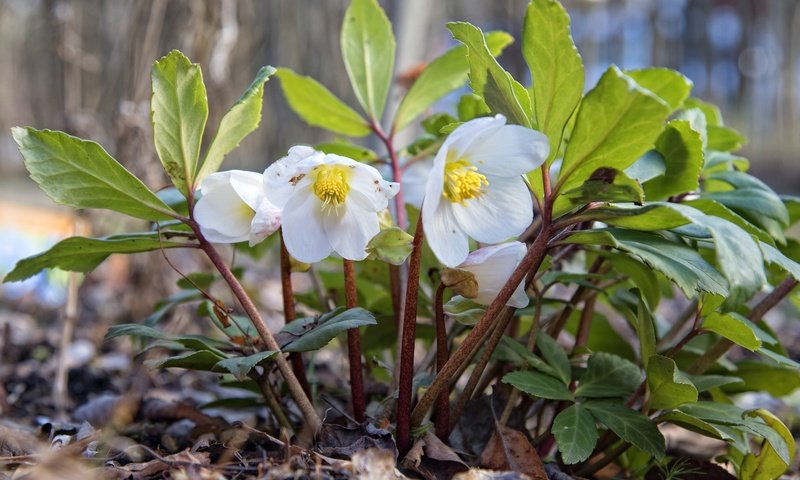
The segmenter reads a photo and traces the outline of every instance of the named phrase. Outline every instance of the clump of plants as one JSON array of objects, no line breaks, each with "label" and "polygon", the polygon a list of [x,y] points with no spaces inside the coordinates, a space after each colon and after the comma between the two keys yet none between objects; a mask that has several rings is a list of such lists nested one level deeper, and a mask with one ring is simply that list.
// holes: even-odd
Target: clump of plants
[{"label": "clump of plants", "polygon": [[[586,478],[614,461],[633,476],[668,467],[669,459],[659,425],[668,423],[727,443],[726,454],[715,460],[733,467],[741,479],[777,479],[792,462],[796,445],[788,428],[768,410],[737,408],[734,395],[753,390],[783,396],[799,386],[798,366],[762,317],[793,292],[800,278],[798,243],[785,232],[800,216],[799,199],[780,196],[748,172],[748,160],[735,153],[746,140],[723,122],[717,107],[691,96],[692,82],[679,72],[663,68],[624,70],[612,65],[584,94],[584,66],[570,34],[569,16],[556,0],[532,0],[525,13],[521,44],[532,82],[524,86],[495,59],[513,39],[503,32],[483,32],[473,24],[457,22],[445,26],[460,44],[428,63],[392,112],[385,109],[394,74],[395,43],[390,22],[375,0],[352,0],[342,24],[341,43],[344,65],[359,105],[348,106],[317,81],[286,68],[265,67],[221,121],[210,143],[202,144],[208,111],[200,67],[175,50],[153,64],[151,113],[156,151],[175,188],[153,192],[95,143],[55,131],[19,128],[12,131],[31,176],[54,201],[77,208],[108,209],[150,222],[151,229],[97,238],[70,237],[43,253],[20,261],[3,281],[21,281],[48,267],[88,273],[112,254],[189,248],[208,258],[217,271],[188,273],[147,321],[113,327],[107,336],[139,336],[172,353],[154,364],[218,372],[226,384],[260,392],[277,423],[286,428],[316,432],[323,426],[314,351],[337,348],[347,351],[350,415],[358,423],[383,421],[393,433],[401,457],[433,435],[446,444],[467,406],[494,389],[503,406],[484,412],[495,421],[494,437],[478,456],[491,459],[492,442],[523,441],[534,468],[508,455],[496,467],[538,472],[540,458]],[[320,145],[295,147],[260,172],[218,171],[225,157],[260,124],[264,83],[276,76],[290,106],[307,124],[333,132],[335,140]],[[258,261],[279,258],[286,326],[279,332],[269,331],[256,303],[218,245],[229,244]],[[157,327],[171,307],[189,301],[216,331],[208,336],[168,336]],[[307,271],[320,287],[311,293],[293,291],[292,271]],[[449,114],[434,111],[438,100],[469,85]],[[410,144],[397,144],[397,133],[419,124],[421,132]],[[387,396],[365,392],[365,379],[386,384]],[[733,346],[752,352],[736,362],[725,356]],[[223,284],[234,294],[236,306],[219,300]],[[369,150],[361,139],[376,137],[381,150]],[[514,428],[507,426],[513,413],[525,420]],[[632,335],[617,333],[621,321]]]}]

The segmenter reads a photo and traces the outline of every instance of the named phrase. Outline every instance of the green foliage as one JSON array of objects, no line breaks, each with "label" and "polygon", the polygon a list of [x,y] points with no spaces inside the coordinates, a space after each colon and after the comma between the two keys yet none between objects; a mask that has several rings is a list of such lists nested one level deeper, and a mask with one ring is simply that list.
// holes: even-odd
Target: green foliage
[{"label": "green foliage", "polygon": [[615,401],[609,400],[592,400],[584,403],[585,407],[590,411],[597,421],[605,425],[623,440],[630,443],[658,459],[663,458],[665,454],[665,441],[654,422],[641,413]]},{"label": "green foliage", "polygon": [[118,163],[98,144],[71,136],[62,132],[16,127],[11,132],[25,161],[25,165],[31,177],[49,197],[58,203],[77,208],[105,208],[146,220],[168,220],[178,215],[137,178]]},{"label": "green foliage", "polygon": [[[398,131],[406,127],[435,102],[448,93],[464,85],[467,80],[470,67],[466,55],[466,47],[462,45],[452,48],[429,63],[406,94],[398,107],[394,120],[394,129]],[[486,37],[487,47],[493,56],[499,55],[506,46],[513,42],[513,38],[505,32],[487,32]]]},{"label": "green foliage", "polygon": [[339,334],[349,329],[370,325],[375,325],[377,322],[371,313],[361,308],[344,309],[339,308],[331,312],[324,314],[317,319],[312,318],[298,319],[284,327],[282,332],[288,334],[293,339],[281,348],[284,352],[299,352],[317,350],[323,347]]},{"label": "green foliage", "polygon": [[615,355],[604,352],[598,352],[590,357],[586,371],[580,376],[578,386],[574,392],[578,396],[596,398],[619,397],[626,397],[632,395],[643,379],[639,368],[633,363]]},{"label": "green foliage", "polygon": [[536,397],[554,400],[573,400],[573,395],[565,385],[559,380],[548,375],[535,372],[521,371],[507,373],[503,378],[503,382],[510,384],[522,391]]},{"label": "green foliage", "polygon": [[276,74],[281,82],[281,87],[289,105],[300,117],[310,125],[324,128],[333,132],[349,136],[358,137],[370,134],[370,127],[366,120],[336,97],[320,83],[310,77],[299,75],[286,68],[279,68]]},{"label": "green foliage", "polygon": [[152,79],[151,115],[156,150],[166,171],[177,188],[186,196],[193,189],[195,173],[199,157],[202,138],[208,114],[206,92],[199,64],[192,64],[180,51],[174,50],[153,65]]},{"label": "green foliage", "polygon": [[380,121],[392,81],[395,53],[395,43],[391,24],[376,0],[353,0],[345,13],[341,33],[341,49],[346,69],[357,98],[365,112],[375,121]]},{"label": "green foliage", "polygon": [[587,460],[591,455],[599,437],[595,423],[595,420],[586,407],[580,404],[573,404],[558,414],[554,420],[551,432],[555,438],[565,464],[575,464]]},{"label": "green foliage", "polygon": [[650,390],[650,406],[655,409],[671,409],[686,403],[696,402],[698,398],[698,391],[691,381],[682,373],[678,369],[674,361],[670,358],[654,354],[650,359],[647,366],[647,379]]},{"label": "green foliage", "polygon": [[531,126],[530,118],[531,114],[529,94],[509,73],[502,68],[493,56],[480,29],[468,23],[454,22],[447,25],[454,38],[467,47],[467,56],[470,67],[470,85],[474,93],[482,97],[486,103],[493,112],[504,114],[510,122],[526,126]]},{"label": "green foliage", "polygon": [[222,163],[225,155],[237,147],[244,138],[257,128],[260,123],[264,89],[264,85],[276,71],[274,67],[266,66],[260,69],[250,86],[223,117],[213,140],[206,153],[201,167],[194,181],[198,183],[209,174],[216,172]]},{"label": "green foliage", "polygon": [[146,234],[124,234],[100,238],[71,237],[61,241],[45,252],[20,260],[11,271],[4,277],[3,282],[12,282],[24,280],[33,276],[45,269],[58,268],[65,270],[86,273],[94,269],[113,253],[137,253],[155,250],[162,248],[173,248],[185,246],[184,244],[167,241],[160,242],[154,235]]}]

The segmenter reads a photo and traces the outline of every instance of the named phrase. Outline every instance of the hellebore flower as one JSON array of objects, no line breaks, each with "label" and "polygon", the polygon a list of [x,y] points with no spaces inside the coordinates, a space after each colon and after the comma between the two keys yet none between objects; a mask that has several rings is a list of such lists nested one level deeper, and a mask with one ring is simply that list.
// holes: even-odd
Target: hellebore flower
[{"label": "hellebore flower", "polygon": [[348,260],[362,260],[367,257],[366,245],[380,231],[378,213],[387,208],[388,202],[399,190],[399,184],[384,180],[375,168],[338,155],[321,153],[303,145],[290,149],[289,154],[273,164],[264,172],[264,187],[268,200],[283,209],[282,232],[286,248],[293,257],[302,262],[313,263],[322,260],[334,252]]},{"label": "hellebore flower", "polygon": [[468,254],[468,236],[482,243],[498,243],[523,232],[532,222],[532,197],[522,176],[543,164],[549,152],[549,144],[545,134],[517,125],[506,125],[505,117],[498,115],[470,120],[456,128],[447,138],[435,157],[432,171],[428,177],[424,202],[422,206],[423,226],[429,244],[438,259],[446,266],[453,267],[464,261]]},{"label": "hellebore flower", "polygon": [[[443,283],[452,288],[457,293],[479,304],[488,305],[493,301],[526,254],[527,248],[522,242],[513,241],[479,249],[469,254],[464,262],[455,269],[445,269],[442,276]],[[522,283],[516,289],[506,304],[513,307],[523,308],[529,304],[529,298],[525,292]]]},{"label": "hellebore flower", "polygon": [[238,170],[233,170],[210,174],[201,183],[200,191],[202,195],[194,207],[194,217],[207,240],[216,243],[236,243],[248,240],[251,246],[263,241],[266,237],[278,229],[280,225],[281,210],[268,201],[264,195],[262,174]]}]

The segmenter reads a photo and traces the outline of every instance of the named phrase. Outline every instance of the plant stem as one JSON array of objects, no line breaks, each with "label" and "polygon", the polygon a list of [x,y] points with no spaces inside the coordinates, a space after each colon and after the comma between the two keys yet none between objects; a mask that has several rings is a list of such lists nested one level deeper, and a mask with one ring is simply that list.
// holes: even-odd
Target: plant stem
[{"label": "plant stem", "polygon": [[[474,367],[463,390],[456,403],[452,422],[450,427],[451,429],[456,425],[461,414],[468,401],[472,398],[480,382],[481,378],[494,350],[501,339],[508,324],[514,315],[515,309],[511,307],[506,307],[498,316],[489,332],[489,338],[485,342],[486,348]],[[476,346],[475,350],[479,350],[483,340]],[[457,379],[460,375],[458,374],[453,376]]]},{"label": "plant stem", "polygon": [[572,353],[575,354],[579,348],[584,347],[587,343],[594,314],[595,303],[598,295],[594,292],[585,299],[583,310],[581,312],[578,329],[576,333],[576,338]]},{"label": "plant stem", "polygon": [[[436,339],[436,367],[438,372],[443,368],[449,358],[448,341],[443,308],[443,298],[445,287],[444,283],[440,283],[435,293],[434,300],[434,308]],[[450,410],[449,393],[445,388],[439,395],[436,406],[435,427],[435,432],[438,438],[446,443],[449,435]]]},{"label": "plant stem", "polygon": [[453,354],[420,400],[411,415],[411,425],[418,426],[432,406],[436,398],[443,389],[447,388],[452,377],[464,362],[468,362],[471,357],[472,350],[484,336],[492,324],[492,320],[498,315],[510,298],[514,291],[529,271],[538,269],[546,254],[549,240],[552,234],[549,223],[544,223],[542,229],[522,260],[479,321],[461,345]]},{"label": "plant stem", "polygon": [[397,445],[401,457],[405,455],[411,447],[410,438],[411,422],[411,405],[413,393],[414,357],[415,335],[418,296],[423,233],[422,215],[419,215],[412,244],[412,252],[410,256],[401,337],[400,362],[400,368],[396,422],[397,434]]},{"label": "plant stem", "polygon": [[251,372],[250,376],[257,384],[261,392],[267,403],[267,405],[270,410],[275,416],[281,428],[286,428],[291,432],[293,429],[281,406],[273,389],[269,382],[269,379],[267,373],[260,374],[256,373],[254,368]]},{"label": "plant stem", "polygon": [[[386,134],[377,122],[373,120],[370,126],[374,133],[384,145],[387,150],[389,157],[392,171],[393,181],[401,182],[402,174],[397,154],[394,148],[394,132]],[[394,197],[394,201],[396,220],[399,227],[405,231],[408,227],[408,222],[406,217],[405,206],[403,198],[402,188],[398,192]]]},{"label": "plant stem", "polygon": [[228,285],[257,330],[267,349],[279,352],[274,358],[277,365],[287,384],[290,393],[298,405],[306,422],[315,433],[322,426],[322,422],[299,382],[286,358],[281,353],[280,347],[261,316],[253,302],[247,294],[243,287],[214,246],[205,239],[198,224],[193,220],[189,220],[187,223],[197,236],[200,247],[206,254]]},{"label": "plant stem", "polygon": [[[293,322],[296,318],[296,312],[293,297],[293,288],[291,278],[291,260],[282,238],[280,240],[280,263],[282,294],[282,301],[284,313],[285,325]],[[289,354],[289,359],[294,373],[301,385],[306,395],[311,398],[310,389],[306,375],[303,359],[301,354],[299,352]]]},{"label": "plant stem", "polygon": [[631,447],[631,443],[623,442],[610,452],[604,455],[602,459],[592,464],[587,464],[576,472],[576,475],[582,477],[586,477],[590,476],[611,463]]},{"label": "plant stem", "polygon": [[[541,318],[542,298],[541,296],[537,296],[531,328],[526,346],[528,351],[533,352],[536,345],[539,330],[539,326]],[[504,426],[508,421],[515,405],[520,395],[520,391],[516,388],[513,388],[506,405],[501,415],[499,422]],[[524,364],[521,368],[523,372],[528,370],[528,365]]]},{"label": "plant stem", "polygon": [[[567,305],[565,305],[558,317],[550,326],[547,331],[548,335],[556,339],[563,329],[570,315],[580,301],[584,300],[591,290],[581,284],[574,292]],[[590,267],[587,273],[594,274],[599,272],[605,259],[599,255]]]},{"label": "plant stem", "polygon": [[[782,300],[798,285],[798,281],[790,275],[785,279],[757,304],[751,310],[747,317],[751,321],[755,322],[759,320]],[[701,356],[692,363],[686,371],[688,373],[698,375],[703,373],[721,358],[735,343],[725,338],[720,338]]]},{"label": "plant stem", "polygon": [[[358,328],[347,329],[349,366],[350,372],[351,395],[355,420],[360,423],[365,421],[365,412],[366,404],[364,391],[360,339],[360,333]],[[343,262],[346,306],[348,309],[357,307],[357,294],[354,264],[351,260],[344,259]]]}]

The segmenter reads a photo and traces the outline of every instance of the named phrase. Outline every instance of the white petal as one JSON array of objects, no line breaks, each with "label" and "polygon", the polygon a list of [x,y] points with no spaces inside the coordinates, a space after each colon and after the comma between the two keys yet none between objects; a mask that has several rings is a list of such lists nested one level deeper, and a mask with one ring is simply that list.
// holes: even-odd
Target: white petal
[{"label": "white petal", "polygon": [[364,260],[367,255],[366,249],[367,243],[380,231],[378,217],[376,212],[363,209],[349,197],[343,205],[338,206],[338,213],[328,209],[323,218],[323,226],[329,242],[335,252],[344,258],[350,260]]},{"label": "white petal", "polygon": [[239,170],[231,170],[229,180],[232,187],[241,199],[249,206],[255,210],[258,206],[263,196],[263,175],[259,173]]},{"label": "white petal", "polygon": [[203,234],[209,241],[216,243],[237,243],[248,239],[250,230],[250,224],[255,213],[239,196],[229,182],[230,176],[229,172],[222,172],[210,175],[204,179],[201,189],[203,195],[196,204],[193,211],[194,217],[200,226]]},{"label": "white petal", "polygon": [[421,212],[423,216],[423,222],[428,218],[433,217],[439,209],[441,203],[450,203],[448,202],[442,202],[442,198],[444,185],[444,172],[447,154],[447,151],[443,145],[437,153],[433,161],[432,166],[427,181]]},{"label": "white petal", "polygon": [[465,122],[454,130],[448,137],[443,144],[442,149],[449,150],[453,150],[459,158],[463,156],[476,145],[480,144],[487,138],[491,136],[505,125],[507,119],[502,115],[499,114],[494,117],[484,117],[478,118]]},{"label": "white petal", "polygon": [[257,206],[255,215],[251,223],[251,230],[248,243],[252,246],[262,241],[268,236],[275,232],[281,226],[281,210],[275,206],[264,197],[262,197],[258,206]]},{"label": "white petal", "polygon": [[480,141],[473,142],[463,154],[465,158],[478,168],[480,172],[486,175],[509,176],[523,175],[539,167],[546,159],[549,153],[549,142],[546,136],[540,132],[517,125],[505,125],[486,135],[482,135]]},{"label": "white petal", "polygon": [[304,263],[315,263],[330,255],[332,248],[326,237],[322,222],[323,215],[321,202],[314,195],[297,194],[291,196],[283,209],[282,218],[282,234],[287,249],[294,258]]},{"label": "white petal", "polygon": [[441,263],[451,268],[456,266],[465,260],[469,252],[468,240],[467,236],[456,223],[450,202],[440,202],[437,209],[433,213],[426,215],[424,210],[428,202],[427,198],[423,205],[423,230],[428,243],[431,249]]},{"label": "white petal", "polygon": [[299,179],[312,167],[322,162],[324,154],[306,146],[296,146],[289,149],[288,155],[276,161],[265,170],[263,177],[263,185],[265,196],[275,205],[280,208],[284,206],[294,191]]},{"label": "white petal", "polygon": [[433,167],[433,159],[429,158],[421,161],[418,161],[409,166],[402,174],[401,186],[404,202],[419,208],[422,204],[425,193],[427,182]]},{"label": "white petal", "polygon": [[[472,300],[478,303],[486,305],[491,303],[505,284],[526,253],[527,249],[525,245],[516,241],[482,248],[471,253],[468,258],[458,267],[471,272],[475,275],[479,288],[478,296]],[[527,306],[528,298],[521,283],[506,304],[519,308]]]},{"label": "white petal", "polygon": [[533,216],[531,195],[524,181],[520,176],[512,177],[487,177],[489,184],[484,194],[477,198],[466,201],[466,206],[456,203],[452,204],[454,216],[460,228],[471,237],[482,243],[497,243],[519,235],[531,224]]}]

